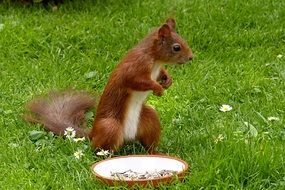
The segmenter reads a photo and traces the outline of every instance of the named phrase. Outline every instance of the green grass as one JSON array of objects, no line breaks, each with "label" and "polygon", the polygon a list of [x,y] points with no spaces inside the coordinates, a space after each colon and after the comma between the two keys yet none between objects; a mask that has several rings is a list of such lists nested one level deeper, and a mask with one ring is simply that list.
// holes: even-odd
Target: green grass
[{"label": "green grass", "polygon": [[[111,71],[128,49],[134,46],[150,29],[159,25],[169,16],[175,16],[179,33],[188,41],[194,52],[195,58],[193,62],[182,66],[166,66],[173,77],[173,84],[161,98],[150,96],[148,102],[155,106],[160,115],[163,130],[159,151],[177,156],[187,161],[190,165],[190,170],[183,183],[178,182],[170,186],[160,187],[164,189],[285,189],[285,117],[285,2],[280,0],[235,0],[190,1],[186,0],[172,1],[111,1],[83,1],[66,1],[56,13],[37,5],[25,8],[15,4],[4,3],[0,4],[0,141],[0,160],[1,164],[0,181],[0,189],[109,189],[91,176],[90,167],[92,163],[102,159],[97,157],[92,151],[88,142],[72,143],[61,138],[52,137],[47,134],[37,141],[30,140],[29,133],[33,130],[43,131],[42,127],[29,124],[22,119],[25,103],[38,95],[46,93],[53,89],[65,89],[72,88],[89,91],[95,94],[102,92]],[[146,153],[139,144],[131,144],[122,148],[117,155]],[[219,111],[219,107],[225,103],[231,105],[234,110],[224,113]],[[72,154],[78,149],[83,149],[85,155],[77,161]],[[279,117],[279,121],[272,122],[266,119],[271,116]],[[215,143],[215,139],[221,134],[224,138],[221,142]],[[280,53],[283,57],[277,58]]]}]

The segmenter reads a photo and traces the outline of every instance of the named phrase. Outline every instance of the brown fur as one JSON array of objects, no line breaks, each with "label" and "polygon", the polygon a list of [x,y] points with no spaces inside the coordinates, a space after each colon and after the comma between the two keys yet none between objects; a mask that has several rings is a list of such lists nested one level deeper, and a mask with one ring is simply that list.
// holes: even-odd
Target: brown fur
[{"label": "brown fur", "polygon": [[[156,29],[143,39],[138,45],[131,49],[113,71],[101,97],[99,104],[96,111],[96,115],[91,132],[89,134],[94,149],[99,148],[114,150],[114,151],[124,144],[124,125],[126,118],[126,113],[130,104],[130,99],[133,93],[137,91],[143,92],[152,90],[154,95],[159,96],[163,94],[164,89],[166,89],[172,84],[172,80],[168,73],[165,69],[161,68],[159,75],[154,81],[151,77],[152,70],[155,65],[164,63],[169,64],[182,64],[192,59],[192,52],[185,41],[175,32],[175,23],[174,19],[168,19],[165,24]],[[39,99],[31,103],[28,108],[37,115],[31,120],[38,121],[46,126],[46,128],[58,134],[62,134],[64,129],[69,126],[75,128],[79,135],[87,136],[86,132],[77,126],[82,120],[85,111],[93,105],[93,101],[88,96],[75,94],[67,94],[60,96],[53,96],[48,100]],[[159,142],[160,134],[160,122],[155,110],[143,104],[141,109],[136,137],[149,152],[154,152]],[[173,45],[178,43],[182,49],[176,53],[173,49]]]},{"label": "brown fur", "polygon": [[30,113],[25,115],[26,120],[31,122],[43,124],[46,129],[58,135],[63,135],[64,131],[67,127],[71,127],[75,129],[77,137],[87,137],[89,132],[85,129],[79,128],[80,125],[86,125],[85,116],[86,111],[94,106],[94,101],[87,93],[71,91],[67,91],[65,92],[53,92],[49,94],[47,98],[39,98],[34,100],[27,104],[27,109]]},{"label": "brown fur", "polygon": [[144,105],[143,105],[141,113],[141,116],[138,131],[137,138],[142,144],[145,148],[145,149],[151,153],[155,152],[155,148],[156,148],[159,142],[160,134],[160,123],[159,119],[155,110],[148,106]]},{"label": "brown fur", "polygon": [[[126,110],[128,106],[130,97],[133,91],[153,91],[154,95],[161,96],[164,89],[168,88],[172,83],[171,78],[165,69],[161,69],[160,74],[157,80],[152,80],[150,76],[151,74],[151,70],[155,63],[160,62],[173,64],[174,63],[182,64],[192,59],[192,52],[185,41],[175,32],[175,21],[172,19],[168,19],[166,23],[151,33],[136,46],[127,53],[127,54],[117,66],[113,72],[105,88],[98,106],[96,116],[90,136],[94,148],[103,148],[115,150],[123,144],[123,126]],[[153,152],[159,141],[160,133],[160,124],[159,119],[156,113],[153,109],[143,105],[141,112],[137,138],[145,147],[148,151]],[[181,46],[181,52],[177,53],[173,53],[172,48],[173,43],[179,43]],[[111,124],[103,122],[107,119],[112,121]]]}]

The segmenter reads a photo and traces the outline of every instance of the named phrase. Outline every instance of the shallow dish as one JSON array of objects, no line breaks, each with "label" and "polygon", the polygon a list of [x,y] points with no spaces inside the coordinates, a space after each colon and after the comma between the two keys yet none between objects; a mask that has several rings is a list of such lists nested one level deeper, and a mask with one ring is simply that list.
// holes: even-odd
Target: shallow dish
[{"label": "shallow dish", "polygon": [[[153,186],[157,186],[161,183],[170,183],[176,179],[182,180],[184,178],[185,174],[189,167],[187,163],[180,159],[174,157],[163,155],[130,155],[128,156],[123,156],[106,159],[93,164],[91,168],[93,174],[99,179],[105,183],[112,186],[116,185],[120,185],[127,184],[128,186],[139,185],[145,186],[149,184]],[[148,173],[157,173],[161,171],[173,171],[172,175],[158,176],[153,178],[143,179],[118,178],[113,174],[124,173],[128,171],[131,171],[137,173],[143,174]]]}]

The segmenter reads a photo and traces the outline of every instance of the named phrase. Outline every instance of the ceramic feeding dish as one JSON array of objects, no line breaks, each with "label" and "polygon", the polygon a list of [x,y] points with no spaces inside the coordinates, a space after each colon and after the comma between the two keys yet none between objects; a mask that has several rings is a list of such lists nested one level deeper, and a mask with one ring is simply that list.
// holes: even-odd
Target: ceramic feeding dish
[{"label": "ceramic feeding dish", "polygon": [[99,179],[109,185],[122,185],[127,184],[128,186],[139,185],[145,186],[149,184],[153,186],[157,186],[161,183],[170,183],[176,179],[183,180],[185,173],[188,169],[188,164],[184,161],[177,158],[164,155],[132,155],[126,156],[116,157],[100,161],[92,165],[91,169],[94,175]]}]

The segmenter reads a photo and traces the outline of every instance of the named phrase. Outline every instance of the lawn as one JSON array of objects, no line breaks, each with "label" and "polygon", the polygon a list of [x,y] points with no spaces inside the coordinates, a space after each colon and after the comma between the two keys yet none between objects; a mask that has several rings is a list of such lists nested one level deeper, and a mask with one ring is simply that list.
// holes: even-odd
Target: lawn
[{"label": "lawn", "polygon": [[[76,143],[44,132],[42,126],[26,123],[22,117],[25,105],[29,100],[55,89],[69,89],[86,90],[97,96],[102,92],[112,70],[126,52],[154,27],[159,26],[169,15],[176,18],[178,31],[189,43],[194,53],[194,60],[182,66],[166,66],[173,79],[173,84],[161,97],[149,96],[148,103],[156,108],[160,116],[162,125],[162,136],[159,148],[160,152],[180,157],[191,165],[184,182],[176,182],[169,186],[161,186],[160,189],[285,189],[285,28],[285,0],[216,0],[142,1],[106,0],[67,1],[55,12],[37,5],[26,7],[5,1],[0,6],[0,160],[1,164],[0,181],[0,189],[107,189],[109,188],[92,177],[90,170],[91,163],[104,159],[94,154],[88,141]],[[123,147],[114,155],[139,154],[146,153],[137,142]],[[222,104],[229,104],[233,109],[225,113],[219,110]],[[84,155],[79,159],[74,158],[74,151],[83,150]],[[31,131],[38,131],[39,136],[31,135]]]}]

